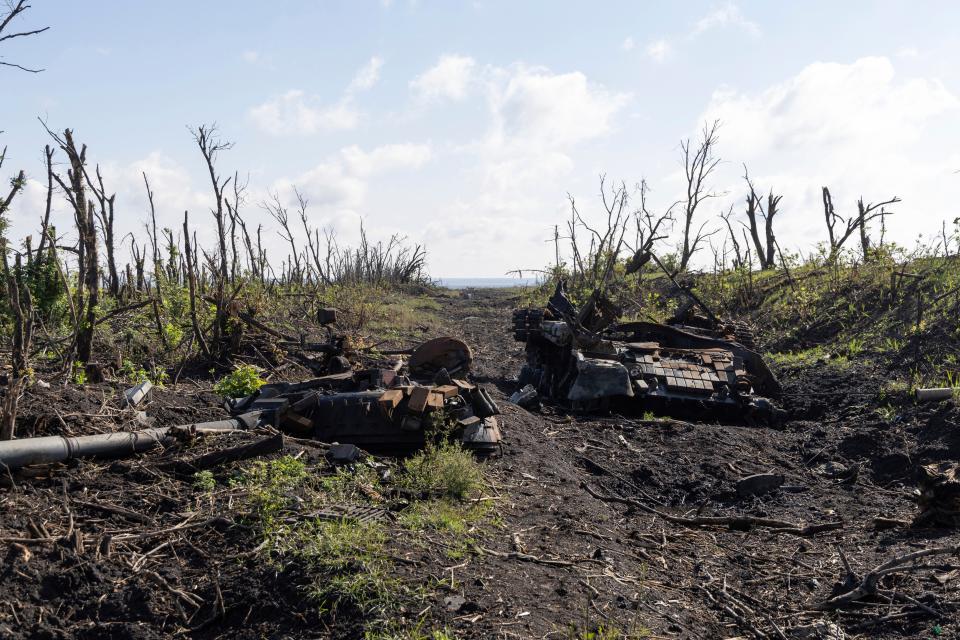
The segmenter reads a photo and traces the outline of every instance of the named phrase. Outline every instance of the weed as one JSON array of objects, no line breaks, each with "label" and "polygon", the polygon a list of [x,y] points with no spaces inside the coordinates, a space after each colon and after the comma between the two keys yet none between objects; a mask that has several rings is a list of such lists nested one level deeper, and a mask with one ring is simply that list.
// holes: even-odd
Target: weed
[{"label": "weed", "polygon": [[600,625],[592,630],[583,630],[577,631],[574,627],[570,631],[569,640],[638,640],[642,638],[649,638],[653,633],[647,628],[632,629],[624,631],[617,627],[608,625]]},{"label": "weed", "polygon": [[909,395],[911,390],[911,384],[905,381],[899,380],[888,380],[881,388],[879,395],[880,401],[901,401]]},{"label": "weed", "polygon": [[265,381],[260,377],[258,368],[252,365],[240,365],[234,369],[231,373],[220,379],[213,387],[214,392],[227,397],[243,397],[251,394],[265,384]]},{"label": "weed", "polygon": [[211,471],[207,470],[205,470],[194,473],[193,486],[196,490],[209,493],[215,489],[216,485],[216,481]]},{"label": "weed", "polygon": [[337,503],[344,503],[357,501],[372,491],[379,491],[380,478],[374,469],[361,465],[356,465],[352,469],[338,468],[333,474],[319,477],[317,481],[317,488],[323,495],[325,501]]},{"label": "weed", "polygon": [[439,534],[444,540],[447,546],[446,555],[452,559],[459,559],[467,555],[476,542],[472,534],[476,532],[476,527],[490,511],[488,503],[482,502],[459,503],[444,499],[414,503],[404,511],[400,517],[401,526],[415,532],[431,531]]},{"label": "weed", "polygon": [[847,357],[855,357],[862,353],[864,349],[864,339],[861,337],[853,337],[848,340],[844,350]]},{"label": "weed", "polygon": [[369,631],[365,633],[364,640],[456,640],[456,636],[445,627],[441,630],[434,630],[430,631],[422,629],[426,620],[422,620],[412,629],[407,629],[399,628],[399,625],[393,624],[387,629],[375,631]]},{"label": "weed", "polygon": [[71,378],[73,383],[79,385],[84,385],[87,381],[87,376],[84,364],[78,361],[73,363],[72,368],[72,373]]},{"label": "weed", "polygon": [[436,496],[457,499],[465,499],[477,493],[482,485],[482,472],[479,464],[470,452],[466,451],[457,443],[442,441],[438,444],[429,444],[423,450],[404,462],[404,472],[398,480],[401,486],[421,495]]},{"label": "weed", "polygon": [[948,370],[944,372],[943,386],[954,389],[956,391],[960,385],[960,371],[954,370]]},{"label": "weed", "polygon": [[346,605],[354,608],[365,615],[383,615],[398,604],[404,590],[400,581],[389,574],[390,564],[385,554],[384,547],[387,537],[383,526],[377,523],[341,521],[310,521],[293,530],[282,542],[280,552],[293,555],[298,561],[319,574],[309,590],[309,595],[324,612],[332,612]]},{"label": "weed", "polygon": [[430,412],[426,417],[424,428],[425,437],[427,441],[435,444],[447,441],[458,426],[457,418],[450,413],[444,410]]},{"label": "weed", "polygon": [[273,540],[283,536],[284,532],[278,518],[279,514],[291,503],[291,492],[305,481],[307,477],[306,467],[302,461],[291,456],[284,456],[275,460],[254,462],[233,484],[243,486],[249,489],[249,498],[253,513],[259,521],[266,539]]},{"label": "weed", "polygon": [[818,345],[809,349],[792,352],[778,353],[770,353],[766,354],[766,358],[772,362],[784,366],[799,366],[812,364],[821,359],[828,357],[827,351],[822,346]]},{"label": "weed", "polygon": [[118,377],[128,384],[135,385],[148,380],[157,386],[161,386],[170,379],[167,373],[162,367],[154,367],[149,371],[130,360],[124,359],[120,368],[117,372]]},{"label": "weed", "polygon": [[896,418],[897,414],[897,410],[892,406],[888,404],[877,408],[876,411],[880,418],[885,422],[892,422]]},{"label": "weed", "polygon": [[889,337],[885,337],[881,342],[881,351],[897,355],[905,347],[905,341],[901,339]]}]

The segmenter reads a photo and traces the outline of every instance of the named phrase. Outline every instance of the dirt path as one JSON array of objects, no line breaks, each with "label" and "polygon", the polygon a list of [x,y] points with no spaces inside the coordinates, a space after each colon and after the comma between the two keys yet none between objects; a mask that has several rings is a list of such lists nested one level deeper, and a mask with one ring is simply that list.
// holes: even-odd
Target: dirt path
[{"label": "dirt path", "polygon": [[[814,604],[826,600],[845,575],[838,546],[860,573],[901,552],[960,542],[955,531],[876,530],[874,517],[910,520],[914,514],[911,456],[921,452],[937,414],[905,416],[893,426],[879,421],[863,392],[884,379],[877,372],[854,370],[785,373],[786,405],[796,417],[823,414],[818,420],[793,419],[782,429],[630,419],[622,416],[571,416],[551,408],[534,414],[502,401],[506,438],[503,457],[491,462],[503,526],[488,546],[499,556],[474,556],[452,571],[461,586],[471,612],[451,619],[464,637],[576,637],[568,629],[590,630],[598,627],[671,638],[778,637],[792,627],[833,619],[865,637],[957,637],[950,612],[939,620],[871,625],[887,611],[884,605],[863,606],[855,616],[813,612]],[[519,301],[502,292],[488,290],[449,300],[446,315],[476,347],[478,379],[496,387],[502,398],[514,390],[512,382],[523,361],[523,345],[513,341],[507,320]],[[616,494],[678,516],[750,516],[783,520],[802,526],[841,522],[844,528],[804,537],[763,528],[732,532],[728,527],[685,527],[629,505],[604,502],[589,495],[587,487],[601,494]],[[784,474],[789,489],[760,497],[738,498],[733,484],[742,477],[764,471]],[[897,587],[915,595],[936,591],[940,602],[957,600],[957,578],[942,584],[929,578],[932,571],[900,580]],[[954,434],[936,444],[947,459],[960,453],[960,443]]]}]

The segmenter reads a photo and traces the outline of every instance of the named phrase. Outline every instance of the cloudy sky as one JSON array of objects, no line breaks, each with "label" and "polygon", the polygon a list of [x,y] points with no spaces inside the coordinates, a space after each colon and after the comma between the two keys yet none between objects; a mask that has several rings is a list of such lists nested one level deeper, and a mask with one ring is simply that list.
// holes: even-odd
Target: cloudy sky
[{"label": "cloudy sky", "polygon": [[[742,176],[745,163],[758,187],[783,193],[780,239],[785,248],[806,249],[825,238],[819,188],[829,184],[839,213],[852,211],[859,195],[871,202],[901,196],[887,236],[909,247],[960,215],[960,71],[959,4],[955,2],[587,2],[307,1],[131,2],[124,0],[36,0],[20,27],[52,26],[40,36],[0,44],[2,60],[46,69],[37,75],[0,67],[0,144],[9,147],[4,180],[23,167],[33,181],[11,213],[15,237],[34,232],[44,199],[43,118],[53,129],[73,128],[116,193],[120,231],[140,233],[147,210],[141,172],[149,174],[162,224],[177,228],[187,208],[203,233],[210,233],[211,191],[187,126],[214,122],[235,147],[221,156],[221,171],[250,177],[245,212],[249,224],[263,223],[279,252],[283,245],[258,203],[273,191],[288,199],[295,184],[308,196],[313,222],[334,225],[345,240],[354,237],[361,219],[375,238],[400,233],[427,246],[434,276],[498,276],[511,269],[540,267],[552,260],[551,231],[568,218],[567,191],[575,195],[584,215],[599,216],[598,175],[632,184],[648,179],[654,209],[682,197],[677,143],[712,118],[722,121],[715,189],[729,196],[707,203],[710,217],[743,197]],[[61,207],[58,227],[67,229],[70,217]]]}]

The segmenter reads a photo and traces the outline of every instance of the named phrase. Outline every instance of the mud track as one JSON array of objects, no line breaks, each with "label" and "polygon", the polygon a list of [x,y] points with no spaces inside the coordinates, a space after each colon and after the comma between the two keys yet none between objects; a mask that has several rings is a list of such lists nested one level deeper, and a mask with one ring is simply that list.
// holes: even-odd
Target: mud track
[{"label": "mud track", "polygon": [[[459,638],[576,638],[575,632],[603,627],[663,638],[793,637],[792,628],[821,621],[836,621],[850,637],[893,638],[933,637],[957,637],[955,602],[960,601],[960,558],[931,559],[926,569],[898,575],[886,586],[941,613],[885,618],[904,604],[873,600],[840,612],[814,609],[840,590],[846,575],[843,557],[858,576],[895,555],[924,548],[960,543],[960,535],[947,529],[877,528],[875,518],[910,521],[915,513],[913,471],[918,463],[960,458],[959,413],[952,403],[925,406],[905,405],[881,419],[877,391],[888,376],[877,364],[852,365],[842,370],[816,365],[779,371],[793,418],[781,429],[607,416],[573,415],[551,406],[532,413],[505,403],[523,360],[523,348],[509,332],[510,310],[520,302],[505,291],[481,290],[462,296],[440,295],[441,322],[425,332],[459,334],[475,347],[475,379],[491,387],[505,415],[503,454],[486,462],[497,523],[487,527],[475,552],[453,562],[439,549],[395,547],[396,571],[404,580],[431,585],[429,617]],[[319,617],[303,600],[297,567],[281,571],[256,560],[253,532],[222,518],[202,518],[190,485],[155,470],[156,456],[177,459],[177,450],[116,462],[82,462],[30,478],[9,479],[0,493],[0,586],[0,638],[162,638],[178,627],[194,638],[362,637],[362,621],[343,612],[337,621]],[[41,433],[98,430],[116,389],[103,385],[81,390],[52,389],[26,398],[22,422]],[[148,411],[164,424],[222,417],[208,386],[186,383],[158,393]],[[804,536],[767,527],[692,526],[676,519],[715,516],[767,518],[803,526],[842,522],[842,527]],[[763,496],[737,497],[735,481],[760,471],[784,474],[786,488]],[[230,510],[230,488],[211,496],[213,513]],[[314,460],[321,454],[305,443],[287,443],[287,450]]]}]

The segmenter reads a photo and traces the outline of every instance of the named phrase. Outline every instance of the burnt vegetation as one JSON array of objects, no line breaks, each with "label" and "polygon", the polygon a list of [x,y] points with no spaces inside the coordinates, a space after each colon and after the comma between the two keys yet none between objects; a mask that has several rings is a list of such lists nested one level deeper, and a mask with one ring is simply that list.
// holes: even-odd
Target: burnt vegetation
[{"label": "burnt vegetation", "polygon": [[[123,201],[79,133],[40,122],[49,140],[36,175],[0,156],[0,291],[0,442],[63,435],[67,454],[15,468],[0,464],[0,549],[5,600],[0,609],[0,637],[52,638],[293,637],[435,640],[502,637],[607,640],[649,637],[900,638],[953,635],[960,601],[960,481],[957,476],[960,369],[960,229],[910,249],[889,240],[885,222],[902,204],[897,196],[822,192],[822,208],[804,213],[825,239],[803,255],[778,233],[791,197],[745,171],[737,194],[723,194],[716,184],[723,126],[713,121],[677,147],[683,187],[673,203],[652,205],[650,184],[599,178],[599,197],[589,204],[569,193],[570,217],[552,231],[553,262],[535,270],[541,283],[525,289],[449,291],[430,283],[425,247],[363,227],[349,246],[317,221],[308,194],[297,189],[253,202],[246,180],[229,164],[232,145],[213,124],[190,128],[198,166],[208,180],[209,207],[166,221],[157,212],[165,197],[144,173],[142,202]],[[734,412],[681,419],[656,405],[565,403],[536,389],[514,405],[530,352],[530,324],[516,344],[511,337],[511,309],[535,307],[538,331],[558,290],[569,298],[552,319],[585,329],[555,350],[555,388],[568,392],[580,364],[619,342],[636,362],[680,370],[703,337],[666,348],[639,338],[641,324],[660,333],[711,330],[711,346],[730,353],[702,363],[706,374],[730,373],[744,389]],[[244,426],[238,405],[329,401],[328,432],[348,439],[359,397],[386,413],[422,401],[415,421],[396,415],[413,452],[376,456],[317,438],[316,424],[292,410],[284,421]],[[456,336],[458,359],[413,382],[414,344],[439,335]],[[17,27],[29,5],[19,0],[0,15],[0,65],[38,72],[5,59],[8,41],[42,34],[44,27]],[[44,205],[34,233],[11,238],[9,220],[24,204],[31,177]],[[79,457],[76,436],[132,443],[124,458]],[[464,433],[496,415],[505,439],[482,443],[489,460],[478,461]],[[776,420],[751,420],[760,386],[777,390]],[[122,235],[117,220],[141,218],[140,232]],[[269,213],[272,225],[253,224],[252,211]],[[230,426],[210,436],[211,421]]]}]

